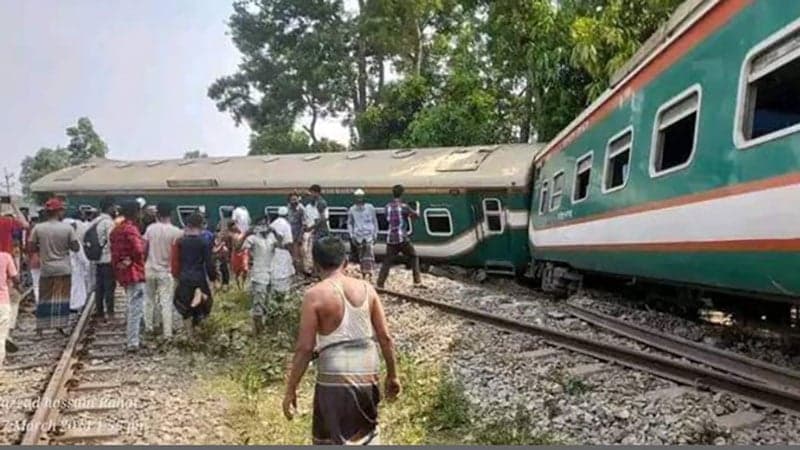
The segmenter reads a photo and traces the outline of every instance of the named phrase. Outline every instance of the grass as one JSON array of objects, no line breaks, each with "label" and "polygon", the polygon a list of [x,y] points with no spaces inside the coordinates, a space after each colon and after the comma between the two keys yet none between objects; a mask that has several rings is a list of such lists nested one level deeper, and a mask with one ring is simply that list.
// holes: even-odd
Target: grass
[{"label": "grass", "polygon": [[[252,336],[246,293],[234,291],[217,296],[212,316],[201,326],[195,343],[184,344],[183,349],[193,355],[205,355],[205,361],[213,361],[218,368],[205,381],[205,389],[226,399],[228,407],[226,413],[227,421],[237,439],[236,444],[274,444],[285,445],[310,443],[312,402],[315,375],[310,368],[298,390],[298,414],[291,422],[284,419],[281,406],[285,387],[284,377],[291,358],[297,329],[300,297],[289,298],[283,308],[271,318],[263,334],[257,338]],[[478,424],[473,416],[462,384],[442,367],[441,362],[423,362],[408,354],[398,354],[398,365],[403,391],[399,399],[393,402],[382,401],[380,409],[381,442],[385,444],[445,444],[468,443],[491,444],[531,444],[555,442],[549,434],[534,433],[530,428],[531,418],[525,410],[519,410],[512,420]]]}]

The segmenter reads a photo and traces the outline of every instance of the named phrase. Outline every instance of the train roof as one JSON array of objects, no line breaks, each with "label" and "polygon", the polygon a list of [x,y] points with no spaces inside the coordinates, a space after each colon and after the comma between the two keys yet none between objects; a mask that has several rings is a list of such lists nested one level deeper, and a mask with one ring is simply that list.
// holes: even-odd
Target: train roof
[{"label": "train roof", "polygon": [[606,107],[608,103],[612,103],[620,93],[624,93],[633,78],[650,65],[653,60],[668,49],[676,39],[683,35],[699,20],[715,7],[727,0],[686,0],[680,4],[669,18],[645,41],[628,61],[610,77],[608,89],[596,99],[584,110],[539,152],[535,158],[537,162],[546,159],[550,154],[558,152],[589,127],[588,121],[593,114]]},{"label": "train roof", "polygon": [[544,144],[505,144],[485,146],[408,149],[229,157],[214,157],[194,159],[127,161],[99,159],[48,174],[32,184],[31,191],[60,193],[81,192],[129,192],[192,189],[279,189],[303,187],[315,183],[327,188],[341,188],[354,186],[373,187],[388,187],[398,184],[418,188],[474,187],[521,187],[527,185],[535,154],[542,148]]}]

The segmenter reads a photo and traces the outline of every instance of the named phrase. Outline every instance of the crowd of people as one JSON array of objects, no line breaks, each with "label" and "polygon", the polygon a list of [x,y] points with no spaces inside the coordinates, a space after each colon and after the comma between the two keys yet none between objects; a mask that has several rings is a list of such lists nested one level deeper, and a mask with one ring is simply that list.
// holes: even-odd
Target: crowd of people
[{"label": "crowd of people", "polygon": [[[393,349],[380,301],[371,283],[375,267],[374,247],[380,234],[376,208],[366,201],[364,189],[356,189],[346,218],[351,260],[359,265],[360,280],[346,275],[347,253],[343,240],[330,234],[328,206],[319,185],[311,185],[304,199],[297,193],[290,194],[274,219],[265,216],[252,221],[246,208],[239,206],[212,231],[200,211],[185,218],[183,230],[173,224],[173,207],[166,203],[150,205],[142,198],[117,204],[114,198],[103,198],[96,208],[85,208],[66,219],[64,201],[54,197],[46,202],[36,221],[11,203],[3,203],[0,218],[0,366],[5,359],[5,349],[16,350],[7,337],[14,327],[22,290],[21,273],[29,273],[36,303],[36,331],[52,329],[64,334],[75,314],[83,310],[90,291],[95,291],[94,316],[106,322],[115,318],[114,294],[118,286],[125,290],[127,350],[136,353],[142,344],[141,330],[171,340],[179,326],[191,340],[194,328],[211,313],[215,293],[229,289],[232,284],[241,289],[248,285],[254,334],[263,333],[265,322],[284,302],[298,273],[311,276],[315,270],[320,280],[306,292],[301,309],[300,332],[293,366],[289,377],[284,408],[287,418],[291,418],[297,385],[311,359],[319,357],[318,386],[315,394],[314,439],[318,443],[372,441],[377,437],[378,346],[387,362],[387,397],[399,394]],[[380,270],[376,285],[382,287],[397,256],[409,257],[415,285],[420,286],[419,260],[409,236],[409,223],[418,213],[402,200],[403,186],[393,188],[393,200],[385,206],[388,227],[386,240],[387,258]]]}]

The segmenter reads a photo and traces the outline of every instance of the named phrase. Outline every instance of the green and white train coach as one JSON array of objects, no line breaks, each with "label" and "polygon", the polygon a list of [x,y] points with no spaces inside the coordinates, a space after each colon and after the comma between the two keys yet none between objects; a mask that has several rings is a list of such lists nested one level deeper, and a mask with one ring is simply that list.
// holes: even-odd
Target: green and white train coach
[{"label": "green and white train coach", "polygon": [[376,206],[382,235],[375,249],[378,256],[385,253],[386,217],[382,207],[391,200],[391,187],[402,183],[406,189],[405,199],[416,206],[420,217],[411,223],[412,238],[423,261],[448,263],[485,269],[491,272],[519,273],[525,270],[529,261],[527,229],[533,156],[540,145],[498,145],[479,147],[387,150],[359,152],[300,154],[172,160],[136,161],[97,160],[50,174],[33,184],[32,190],[40,195],[59,195],[67,199],[70,209],[97,205],[101,196],[112,195],[119,200],[143,197],[149,203],[168,201],[176,206],[178,224],[195,211],[205,212],[212,226],[222,217],[230,214],[235,206],[246,206],[253,217],[275,214],[278,207],[286,204],[288,194],[294,191],[305,192],[311,184],[320,184],[329,206],[329,224],[333,233],[345,235],[347,211],[353,200],[352,192],[357,188],[364,188],[368,200]]},{"label": "green and white train coach", "polygon": [[800,61],[800,1],[766,0],[688,0],[612,80],[611,87],[535,157],[536,172],[529,233],[533,260],[547,288],[558,289],[578,280],[583,272],[597,272],[665,282],[706,290],[719,290],[795,302],[800,294]]}]

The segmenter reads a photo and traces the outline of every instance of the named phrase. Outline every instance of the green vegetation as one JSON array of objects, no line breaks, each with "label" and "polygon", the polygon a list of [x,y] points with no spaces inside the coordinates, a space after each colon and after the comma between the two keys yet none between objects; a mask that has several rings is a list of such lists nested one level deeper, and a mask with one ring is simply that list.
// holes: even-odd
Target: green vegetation
[{"label": "green vegetation", "polygon": [[[206,355],[203,364],[214,360],[215,364],[204,383],[204,388],[226,398],[228,424],[238,438],[237,444],[310,444],[312,402],[314,373],[311,369],[306,375],[298,391],[299,414],[292,422],[284,419],[281,406],[284,392],[284,376],[291,358],[298,322],[299,296],[291,297],[271,319],[264,335],[254,339],[250,334],[250,320],[247,309],[248,299],[245,293],[235,291],[216,296],[213,315],[201,326],[194,342],[183,344],[183,349],[196,357]],[[381,403],[381,439],[383,443],[400,444],[488,443],[511,444],[546,443],[553,442],[548,435],[535,433],[529,429],[531,418],[520,413],[511,421],[477,424],[471,413],[463,385],[448,373],[440,363],[423,362],[407,354],[399,354],[398,361],[403,391],[398,401]]]},{"label": "green vegetation", "polygon": [[255,154],[337,150],[341,148],[318,134],[320,120],[335,118],[350,129],[353,148],[372,149],[408,146],[472,145],[549,140],[607,87],[610,78],[683,0],[354,0],[236,0],[229,23],[231,39],[243,56],[236,72],[216,80],[208,89],[208,96],[238,123],[246,123],[252,131],[250,153]]}]

